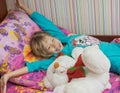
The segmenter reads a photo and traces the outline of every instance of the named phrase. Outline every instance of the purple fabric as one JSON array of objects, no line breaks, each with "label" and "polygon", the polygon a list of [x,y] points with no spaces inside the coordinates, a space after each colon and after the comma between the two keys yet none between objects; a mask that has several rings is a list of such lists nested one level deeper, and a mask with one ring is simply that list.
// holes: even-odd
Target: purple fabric
[{"label": "purple fabric", "polygon": [[104,93],[119,93],[120,91],[120,76],[113,73],[111,73],[110,76],[110,81],[112,86],[111,89],[108,89],[103,92]]},{"label": "purple fabric", "polygon": [[30,38],[33,32],[41,30],[24,12],[16,11],[11,11],[0,25],[0,75],[1,75],[22,67],[26,63],[22,62],[24,61],[23,53],[22,53],[24,46],[24,45],[28,43]]},{"label": "purple fabric", "polygon": [[67,35],[72,34],[69,30],[65,29],[66,28],[59,27],[63,33]]},{"label": "purple fabric", "polygon": [[[47,91],[45,88],[43,91],[34,89],[35,88],[26,87],[18,85],[13,84],[9,82],[7,88],[7,93],[38,93],[36,92],[41,93],[54,93],[51,91]],[[120,91],[120,76],[116,75],[117,74],[110,73],[110,81],[112,85],[111,89],[108,90],[108,89],[103,92],[104,93],[119,93]],[[38,74],[40,72],[36,72],[34,75],[36,74],[36,75],[35,78],[37,79],[38,79],[40,78],[36,78],[37,77],[38,77],[42,74]]]}]

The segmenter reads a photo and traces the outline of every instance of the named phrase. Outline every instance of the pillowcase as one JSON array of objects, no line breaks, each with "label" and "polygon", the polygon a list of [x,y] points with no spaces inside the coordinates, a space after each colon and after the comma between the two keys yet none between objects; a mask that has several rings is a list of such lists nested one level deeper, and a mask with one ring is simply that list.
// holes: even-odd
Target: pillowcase
[{"label": "pillowcase", "polygon": [[[10,11],[6,17],[0,25],[0,76],[6,73],[8,73],[12,71],[20,68],[24,66],[25,66],[24,57],[23,53],[24,47],[28,50],[25,51],[29,51],[29,47],[30,46],[26,47],[25,46],[29,44],[29,41],[32,34],[37,31],[41,31],[41,30],[37,25],[37,24],[32,21],[27,14],[21,11]],[[31,88],[40,89],[44,87],[42,81],[45,75],[46,75],[46,71],[37,71],[39,72],[30,73],[23,75],[20,76],[15,78],[11,78],[10,81],[10,82],[29,87]],[[62,30],[66,35],[70,33],[67,29],[61,28]],[[30,56],[27,58],[30,58],[31,54]],[[30,59],[30,60],[34,60],[32,59]],[[34,59],[35,60],[35,57]]]},{"label": "pillowcase", "polygon": [[24,57],[22,52],[25,44],[29,44],[28,43],[33,32],[34,33],[36,31],[41,31],[41,30],[28,16],[28,15],[23,12],[19,11],[10,11],[6,17],[0,25],[0,75],[5,74],[3,73],[9,72],[13,70],[17,69],[24,65],[23,63]]}]

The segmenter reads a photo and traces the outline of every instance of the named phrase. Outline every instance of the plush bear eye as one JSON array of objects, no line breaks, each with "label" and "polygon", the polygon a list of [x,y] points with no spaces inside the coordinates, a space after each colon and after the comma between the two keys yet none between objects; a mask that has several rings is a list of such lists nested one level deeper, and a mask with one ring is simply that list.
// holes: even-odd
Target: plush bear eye
[{"label": "plush bear eye", "polygon": [[53,70],[53,73],[55,73],[55,70]]}]

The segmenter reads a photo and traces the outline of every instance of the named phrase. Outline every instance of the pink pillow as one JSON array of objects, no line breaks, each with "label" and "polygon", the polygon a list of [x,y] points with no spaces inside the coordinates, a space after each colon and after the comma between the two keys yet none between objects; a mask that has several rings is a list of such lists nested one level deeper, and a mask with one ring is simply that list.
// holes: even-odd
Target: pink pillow
[{"label": "pink pillow", "polygon": [[68,36],[68,35],[72,34],[71,31],[70,31],[67,29],[60,27],[58,28],[61,29],[62,32]]},{"label": "pink pillow", "polygon": [[[36,31],[41,31],[41,30],[37,25],[37,24],[32,21],[27,14],[21,11],[10,11],[6,17],[0,25],[0,75],[11,71],[19,68],[24,65],[25,65],[24,60],[23,53],[23,49],[25,44],[29,44],[28,43],[32,34]],[[70,31],[66,29],[60,27],[60,28],[67,36],[70,32]]]},{"label": "pink pillow", "polygon": [[22,52],[24,47],[24,45],[28,43],[32,33],[36,32],[34,31],[38,31],[42,30],[28,17],[28,15],[23,12],[19,11],[10,11],[6,17],[0,25],[0,75],[13,70],[17,69],[22,66],[24,65],[19,65],[24,63],[23,60],[24,59],[23,56]]},{"label": "pink pillow", "polygon": [[[0,76],[4,74],[12,71],[22,67],[25,66],[24,58],[23,53],[24,46],[29,43],[30,38],[33,33],[37,31],[41,31],[41,30],[37,25],[37,24],[32,21],[29,17],[28,15],[23,12],[19,11],[10,11],[7,16],[0,25]],[[31,73],[24,75],[23,75],[19,77],[10,79],[10,81],[19,85],[21,85],[28,86],[28,87],[40,89],[43,86],[39,84],[38,81],[41,82],[44,77],[46,73],[47,72],[40,71],[37,73]],[[63,28],[59,28],[67,35],[70,33],[69,30]],[[38,75],[39,79],[40,80],[36,79]]]}]

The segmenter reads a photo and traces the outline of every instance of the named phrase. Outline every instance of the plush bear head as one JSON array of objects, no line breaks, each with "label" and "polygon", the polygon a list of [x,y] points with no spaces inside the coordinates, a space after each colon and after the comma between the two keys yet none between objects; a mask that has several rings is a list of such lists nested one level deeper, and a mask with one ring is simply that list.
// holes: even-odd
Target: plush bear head
[{"label": "plush bear head", "polygon": [[[52,89],[53,89],[58,86],[65,85],[69,80],[67,74],[68,69],[74,66],[75,66],[75,65],[79,58],[81,62],[82,60],[82,64],[86,65],[85,66],[84,68],[90,69],[88,70],[84,69],[86,74],[87,73],[88,73],[87,71],[96,75],[97,73],[97,75],[107,73],[109,72],[110,64],[109,60],[107,58],[102,52],[97,45],[95,46],[89,46],[83,49],[84,48],[81,48],[77,47],[73,49],[72,53],[72,57],[66,56],[61,56],[56,59],[49,67],[47,71],[47,74],[44,80],[44,83],[47,88]],[[88,77],[88,75],[84,76],[87,77]],[[102,79],[101,80],[102,82]]]},{"label": "plush bear head", "polygon": [[44,79],[44,83],[47,88],[52,90],[53,89],[57,86],[63,85],[64,84],[68,82],[68,79],[66,73],[67,73],[67,69],[68,69],[74,65],[75,64],[75,60],[71,57],[64,55],[59,57],[49,66],[49,67],[47,71],[47,74],[45,78]]}]

